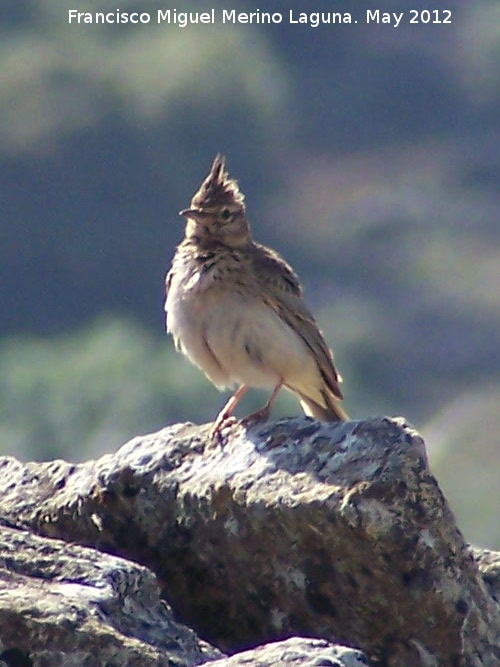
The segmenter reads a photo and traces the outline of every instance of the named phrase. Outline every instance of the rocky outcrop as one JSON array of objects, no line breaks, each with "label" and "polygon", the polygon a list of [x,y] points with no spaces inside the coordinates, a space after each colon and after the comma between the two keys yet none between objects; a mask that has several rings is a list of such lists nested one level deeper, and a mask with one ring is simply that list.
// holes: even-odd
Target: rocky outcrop
[{"label": "rocky outcrop", "polygon": [[159,590],[154,575],[146,568],[126,560],[58,540],[42,538],[20,529],[0,527],[0,658],[9,665],[45,665],[53,667],[80,667],[84,665],[117,665],[129,667],[169,667],[173,662],[180,667],[200,664],[223,654],[198,639],[192,630],[174,621],[172,610],[159,598]]},{"label": "rocky outcrop", "polygon": [[[247,432],[236,424],[227,428],[223,444],[209,443],[207,426],[177,425],[131,441],[114,454],[76,466],[61,461],[23,464],[9,457],[0,461],[3,484],[0,512],[7,534],[26,537],[33,556],[19,560],[9,546],[2,549],[5,577],[0,643],[2,650],[26,650],[32,665],[44,664],[34,642],[17,643],[6,619],[9,607],[31,639],[36,633],[13,604],[25,594],[12,592],[22,585],[41,589],[40,600],[47,594],[47,624],[83,638],[89,625],[102,623],[102,648],[95,648],[83,664],[106,664],[104,643],[144,641],[152,662],[127,662],[118,652],[115,664],[195,664],[218,657],[217,650],[238,654],[221,661],[272,664],[362,664],[362,660],[389,666],[500,666],[499,558],[496,554],[471,550],[458,529],[448,505],[428,467],[424,443],[417,433],[401,420],[382,419],[326,425],[305,418],[260,425]],[[84,605],[71,626],[49,612],[57,595]],[[100,611],[102,600],[118,616],[112,620]],[[160,601],[157,580],[161,596],[172,605],[176,623]],[[292,636],[319,637],[319,644],[307,639],[284,640]],[[70,570],[80,556],[90,564]],[[210,645],[176,622],[188,625]],[[133,619],[149,630],[132,629]],[[54,639],[56,649],[63,653],[67,650]]]}]

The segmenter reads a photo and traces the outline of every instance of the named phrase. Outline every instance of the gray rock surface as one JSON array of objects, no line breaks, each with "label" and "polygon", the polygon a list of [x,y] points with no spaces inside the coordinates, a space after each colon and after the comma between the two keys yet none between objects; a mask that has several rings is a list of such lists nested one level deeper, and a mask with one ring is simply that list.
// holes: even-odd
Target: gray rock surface
[{"label": "gray rock surface", "polygon": [[159,597],[159,589],[154,576],[148,569],[126,560],[101,553],[96,550],[36,536],[26,531],[2,526],[0,530],[0,659],[10,666],[46,665],[53,667],[71,667],[116,665],[122,667],[162,667],[198,665],[211,658],[220,657],[221,653],[198,639],[192,630],[174,621],[172,611]]},{"label": "gray rock surface", "polygon": [[314,636],[361,649],[371,661],[390,666],[433,665],[475,667],[500,665],[500,607],[496,596],[494,558],[474,553],[463,539],[439,486],[429,470],[422,438],[401,420],[378,419],[340,424],[322,424],[303,418],[257,426],[247,433],[236,424],[228,429],[223,447],[207,444],[208,426],[177,425],[131,441],[114,454],[76,466],[61,461],[23,464],[9,457],[0,461],[3,484],[0,516],[12,524],[43,535],[85,544],[135,560],[152,569],[177,617],[213,644],[229,652],[296,635]]},{"label": "gray rock surface", "polygon": [[253,664],[257,667],[279,667],[283,666],[298,667],[366,667],[367,661],[362,652],[345,646],[334,645],[326,640],[294,637],[283,641],[270,643],[251,650],[240,652],[231,657],[210,662],[210,667],[248,667]]}]

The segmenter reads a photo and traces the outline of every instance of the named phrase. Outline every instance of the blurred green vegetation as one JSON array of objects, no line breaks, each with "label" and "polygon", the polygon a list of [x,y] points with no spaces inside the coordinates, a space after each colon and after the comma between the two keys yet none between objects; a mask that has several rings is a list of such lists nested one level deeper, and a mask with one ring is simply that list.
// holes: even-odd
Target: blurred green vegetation
[{"label": "blurred green vegetation", "polygon": [[[3,454],[10,453],[24,459],[33,456],[33,448],[39,458],[46,459],[61,457],[82,460],[116,448],[126,440],[139,433],[154,430],[174,421],[199,418],[200,413],[194,406],[204,406],[203,396],[211,386],[205,379],[173,351],[166,338],[162,341],[137,325],[117,319],[102,319],[90,327],[73,334],[48,338],[21,338],[4,342],[0,349],[0,440]],[[192,414],[188,415],[189,405],[193,406]]]},{"label": "blurred green vegetation", "polygon": [[[175,352],[171,340],[164,336],[160,337],[132,322],[114,318],[102,318],[91,326],[72,334],[47,338],[23,338],[7,340],[0,346],[0,455],[13,454],[25,461],[34,456],[43,460],[63,457],[75,461],[85,460],[116,449],[127,440],[141,432],[147,433],[180,421],[209,422],[230,394],[221,394],[185,358]],[[267,393],[254,391],[246,398],[239,411],[256,409],[267,400]],[[299,404],[290,397],[279,400],[275,414],[300,413]]]},{"label": "blurred green vegetation", "polygon": [[[126,438],[180,420],[208,421],[226,399],[178,354],[163,332],[163,278],[182,230],[176,211],[186,206],[217,151],[227,154],[229,168],[242,185],[255,238],[278,249],[296,268],[345,379],[346,409],[355,419],[372,414],[405,414],[428,438],[431,460],[457,507],[466,535],[499,546],[500,537],[486,511],[498,486],[500,421],[492,397],[499,391],[500,269],[500,4],[489,0],[450,0],[452,25],[367,26],[360,18],[373,2],[338,0],[334,11],[359,13],[357,25],[317,27],[249,25],[178,26],[69,25],[70,0],[27,0],[0,2],[0,328],[0,449],[23,459],[58,457],[80,460],[116,449]],[[126,0],[119,10],[155,12],[166,7],[161,0]],[[113,0],[81,0],[78,11],[116,11]],[[296,400],[283,396],[274,415],[299,413]],[[252,392],[241,409],[242,414],[265,400],[262,392]],[[387,0],[383,11],[408,11],[399,0]],[[272,10],[288,15],[289,2],[273,0]],[[247,0],[234,0],[236,11],[256,10]],[[193,0],[190,11],[207,10],[208,2]],[[328,3],[318,0],[316,11],[333,11]],[[479,453],[471,466],[470,451]]]},{"label": "blurred green vegetation", "polygon": [[[68,11],[76,7],[69,0],[32,0],[17,8],[4,6],[0,16],[0,55],[3,65],[0,80],[0,143],[6,151],[24,150],[46,145],[52,140],[100,123],[109,114],[146,127],[154,127],[160,115],[167,114],[174,123],[181,105],[202,105],[207,115],[235,102],[251,117],[259,118],[263,132],[266,124],[286,101],[285,77],[265,38],[257,31],[238,25],[229,30],[219,23],[208,30],[185,30],[173,25],[158,25],[153,19],[149,25],[113,24],[68,24]],[[121,11],[148,11],[154,18],[157,9],[165,9],[164,3],[153,0],[141,0],[133,3],[121,3]],[[116,3],[102,0],[87,0],[78,4],[78,12],[116,12]],[[233,87],[239,91],[237,97],[227,95]]]}]

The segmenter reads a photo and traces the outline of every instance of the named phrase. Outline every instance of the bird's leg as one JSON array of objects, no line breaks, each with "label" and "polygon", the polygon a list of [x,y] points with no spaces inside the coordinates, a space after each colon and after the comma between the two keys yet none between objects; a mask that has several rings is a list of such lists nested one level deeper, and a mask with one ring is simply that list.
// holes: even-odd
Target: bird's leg
[{"label": "bird's leg", "polygon": [[283,386],[285,381],[281,377],[280,380],[274,388],[270,397],[266,404],[258,410],[245,417],[241,421],[242,423],[248,426],[254,423],[268,419],[269,417],[272,405]]},{"label": "bird's leg", "polygon": [[221,427],[231,416],[233,411],[247,390],[248,388],[246,384],[242,384],[231,397],[219,413],[214,423],[211,433],[212,437],[219,435]]}]

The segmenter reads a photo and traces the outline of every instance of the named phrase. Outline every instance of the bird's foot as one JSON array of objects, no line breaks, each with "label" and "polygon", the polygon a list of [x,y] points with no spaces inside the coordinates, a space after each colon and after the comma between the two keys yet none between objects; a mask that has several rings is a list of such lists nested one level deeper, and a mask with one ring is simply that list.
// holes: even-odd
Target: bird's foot
[{"label": "bird's foot", "polygon": [[220,414],[214,422],[209,435],[210,442],[214,445],[222,447],[227,437],[223,431],[226,431],[239,423],[238,419],[230,415],[225,416]]},{"label": "bird's foot", "polygon": [[270,415],[271,409],[271,404],[267,404],[260,409],[242,418],[240,422],[244,427],[248,428],[254,425],[259,422],[268,420]]},{"label": "bird's foot", "polygon": [[210,442],[214,445],[222,447],[227,439],[230,431],[237,426],[247,429],[259,422],[267,420],[270,414],[270,407],[265,406],[265,407],[252,413],[251,414],[240,419],[233,416],[227,416],[223,419],[217,418],[212,427],[209,434]]},{"label": "bird's foot", "polygon": [[272,406],[279,392],[283,386],[284,382],[282,377],[276,386],[275,386],[271,395],[268,401],[263,407],[256,411],[245,417],[241,421],[242,425],[248,428],[259,422],[268,420],[270,415]]},{"label": "bird's foot", "polygon": [[232,412],[247,389],[247,385],[241,385],[234,395],[232,396],[218,415],[210,432],[210,440],[215,444],[222,446],[224,439],[222,434],[222,430],[236,425],[240,425],[244,428],[248,428],[259,422],[267,420],[270,416],[272,404],[285,382],[281,378],[279,382],[275,387],[268,401],[262,408],[239,420],[232,416]]},{"label": "bird's foot", "polygon": [[234,394],[227,402],[217,416],[217,417],[210,432],[210,439],[214,444],[218,444],[222,446],[223,442],[222,433],[222,429],[233,425],[239,421],[232,416],[232,412],[244,394],[247,390],[247,385],[241,385]]}]

